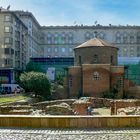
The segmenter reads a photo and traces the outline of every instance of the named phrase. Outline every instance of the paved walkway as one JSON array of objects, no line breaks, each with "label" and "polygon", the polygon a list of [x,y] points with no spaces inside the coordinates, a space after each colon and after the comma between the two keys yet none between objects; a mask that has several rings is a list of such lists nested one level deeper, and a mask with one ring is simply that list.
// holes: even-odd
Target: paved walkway
[{"label": "paved walkway", "polygon": [[0,140],[140,140],[140,129],[22,129],[4,128],[0,128]]}]

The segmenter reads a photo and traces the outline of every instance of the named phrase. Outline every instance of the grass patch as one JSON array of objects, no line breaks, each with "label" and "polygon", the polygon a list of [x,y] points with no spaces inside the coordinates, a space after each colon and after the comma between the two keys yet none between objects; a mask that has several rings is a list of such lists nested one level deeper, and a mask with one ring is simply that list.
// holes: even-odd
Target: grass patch
[{"label": "grass patch", "polygon": [[3,103],[7,103],[12,102],[10,103],[15,102],[20,100],[24,100],[28,98],[27,96],[22,95],[18,95],[14,96],[15,95],[8,97],[0,97],[0,104]]},{"label": "grass patch", "polygon": [[110,108],[103,107],[101,108],[95,108],[94,111],[96,115],[110,115]]}]

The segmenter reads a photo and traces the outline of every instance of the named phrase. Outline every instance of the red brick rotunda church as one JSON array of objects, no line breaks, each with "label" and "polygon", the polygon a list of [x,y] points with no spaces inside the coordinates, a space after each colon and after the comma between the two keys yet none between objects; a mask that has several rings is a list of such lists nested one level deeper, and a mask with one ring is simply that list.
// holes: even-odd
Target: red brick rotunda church
[{"label": "red brick rotunda church", "polygon": [[124,89],[124,66],[118,66],[117,63],[117,56],[118,48],[107,42],[103,40],[96,38],[94,38],[74,48],[75,57],[74,62],[74,66],[68,68],[67,79],[67,89],[68,95],[69,97],[73,97],[78,96],[79,93],[82,96],[86,96],[101,97],[103,93],[104,92],[108,92],[115,89],[116,92],[117,90],[117,94],[118,98],[122,97]]}]

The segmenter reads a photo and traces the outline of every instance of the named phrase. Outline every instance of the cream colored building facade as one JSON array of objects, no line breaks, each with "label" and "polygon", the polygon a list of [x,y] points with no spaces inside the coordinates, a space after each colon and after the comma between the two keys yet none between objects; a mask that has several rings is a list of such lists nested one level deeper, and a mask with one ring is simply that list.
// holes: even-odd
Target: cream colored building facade
[{"label": "cream colored building facade", "polygon": [[21,71],[25,70],[26,66],[26,65],[29,61],[30,57],[39,57],[43,56],[43,49],[41,44],[43,41],[41,39],[42,36],[40,28],[42,28],[34,17],[30,12],[16,11],[11,11],[6,9],[0,8],[0,83],[4,82],[5,83],[14,83],[15,81],[15,75],[16,75]]},{"label": "cream colored building facade", "polygon": [[43,49],[42,45],[44,40],[43,39],[43,33],[41,31],[41,27],[37,20],[36,19],[31,12],[17,11],[15,11],[16,15],[21,19],[28,29],[28,55],[27,57],[29,62],[29,58],[32,57],[41,57],[45,54],[43,54]]},{"label": "cream colored building facade", "polygon": [[119,48],[118,56],[121,57],[140,57],[140,26],[112,26],[114,25],[106,26],[97,25],[95,26],[85,26],[81,25],[83,26],[50,26],[42,27],[41,29],[44,34],[44,57],[64,57],[66,56],[73,57],[73,51],[72,51],[74,47],[96,36],[109,42],[110,42]]},{"label": "cream colored building facade", "polygon": [[26,65],[27,45],[28,47],[27,40],[27,32],[28,30],[24,23],[18,18],[14,12],[2,11],[0,13],[0,67],[3,68],[10,68],[25,69]]}]

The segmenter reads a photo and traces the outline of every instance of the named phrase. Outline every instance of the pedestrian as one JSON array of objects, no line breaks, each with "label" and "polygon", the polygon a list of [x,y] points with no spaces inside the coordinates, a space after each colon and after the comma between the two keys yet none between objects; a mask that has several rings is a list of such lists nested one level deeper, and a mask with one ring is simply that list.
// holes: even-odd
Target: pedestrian
[{"label": "pedestrian", "polygon": [[92,110],[93,110],[91,106],[88,106],[87,111],[87,115],[91,115],[92,114]]}]

